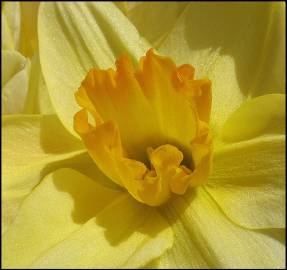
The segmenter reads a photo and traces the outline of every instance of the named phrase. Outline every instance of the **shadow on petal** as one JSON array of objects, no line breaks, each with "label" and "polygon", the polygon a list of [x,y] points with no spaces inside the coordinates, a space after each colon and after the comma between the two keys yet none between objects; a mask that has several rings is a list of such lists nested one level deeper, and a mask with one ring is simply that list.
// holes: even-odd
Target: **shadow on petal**
[{"label": "shadow on petal", "polygon": [[58,154],[75,151],[79,150],[84,148],[84,147],[81,141],[68,132],[59,120],[55,115],[44,115],[40,124],[40,141],[42,149],[46,153],[54,154]]},{"label": "shadow on petal", "polygon": [[[185,31],[186,40],[191,51],[199,51],[206,50],[206,54],[210,54],[208,66],[217,65],[218,57],[213,57],[213,53],[218,51],[219,56],[227,55],[233,58],[235,62],[235,74],[241,91],[244,96],[251,94],[253,97],[261,94],[255,91],[261,90],[268,91],[272,90],[283,91],[284,85],[282,84],[285,72],[282,73],[284,64],[283,60],[279,60],[280,58],[285,59],[284,55],[280,56],[279,52],[284,54],[284,50],[281,44],[280,38],[284,33],[284,27],[279,21],[283,19],[279,5],[274,5],[271,3],[259,3],[248,5],[240,3],[209,3],[192,4],[190,8],[190,16],[185,16]],[[266,74],[264,66],[268,67],[270,71],[268,77],[277,77],[270,80],[263,77],[261,73]],[[278,63],[281,63],[281,71],[276,69]],[[253,87],[259,85],[259,90]],[[260,80],[266,81],[264,85]],[[272,74],[277,71],[279,74]],[[273,67],[276,71],[272,71]]]},{"label": "shadow on petal", "polygon": [[255,230],[258,232],[271,237],[271,238],[275,239],[284,245],[286,244],[286,229],[284,228],[271,228],[269,229],[261,229]]},{"label": "shadow on petal", "polygon": [[97,170],[94,173],[94,181],[91,181],[84,183],[81,182],[81,178],[75,179],[64,179],[67,177],[66,170],[61,170],[54,172],[53,177],[53,181],[55,186],[59,191],[64,192],[69,194],[73,201],[74,205],[72,212],[71,212],[73,221],[78,224],[83,224],[93,218],[108,205],[114,202],[121,194],[119,190],[108,188],[99,183],[105,180],[109,180],[95,167],[93,168]]},{"label": "shadow on petal", "polygon": [[86,225],[86,223],[94,222],[99,226],[103,228],[105,237],[111,246],[116,246],[128,240],[131,236],[138,237],[137,235],[148,237],[148,239],[155,239],[169,230],[169,225],[157,211],[156,209],[138,202],[129,195],[126,191],[107,188],[101,185],[98,181],[108,180],[99,170],[96,177],[92,183],[94,184],[89,187],[81,185],[81,181],[77,182],[73,181],[69,186],[67,179],[63,179],[63,171],[60,170],[54,173],[53,178],[54,184],[59,191],[67,193],[72,197],[74,205],[72,212],[72,218],[75,223]]}]

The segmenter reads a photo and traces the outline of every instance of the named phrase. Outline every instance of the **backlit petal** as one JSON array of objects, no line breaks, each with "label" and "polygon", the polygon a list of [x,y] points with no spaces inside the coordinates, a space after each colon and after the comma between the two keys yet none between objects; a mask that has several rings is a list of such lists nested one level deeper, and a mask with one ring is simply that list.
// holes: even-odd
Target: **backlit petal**
[{"label": "backlit petal", "polygon": [[6,116],[2,117],[2,155],[3,159],[2,166],[2,194],[4,203],[3,208],[3,215],[2,220],[7,227],[13,220],[20,203],[39,182],[45,174],[54,169],[77,161],[70,160],[75,158],[84,152],[81,142],[77,140],[67,132],[54,114],[47,116]]},{"label": "backlit petal", "polygon": [[3,257],[4,265],[10,267],[55,268],[59,267],[74,268],[124,267],[125,268],[140,267],[161,255],[165,250],[171,246],[173,238],[171,230],[163,219],[155,210],[138,203],[127,194],[102,187],[94,181],[72,170],[61,169],[46,177],[43,181],[24,202],[15,221],[4,236],[4,244]]},{"label": "backlit petal", "polygon": [[215,145],[213,170],[206,187],[208,191],[217,202],[225,213],[235,222],[243,226],[251,228],[280,228],[285,227],[285,162],[286,158],[285,149],[285,95],[281,94],[270,94],[255,98],[245,103],[227,119],[221,132],[223,144]]},{"label": "backlit petal", "polygon": [[283,244],[271,237],[265,234],[240,227],[230,221],[221,211],[213,200],[202,188],[198,188],[190,193],[179,197],[167,204],[165,211],[167,217],[173,229],[175,236],[175,242],[173,248],[165,253],[160,259],[158,268],[243,268],[280,268],[284,267],[285,261],[285,248]]},{"label": "backlit petal", "polygon": [[270,93],[285,93],[286,89],[286,23],[285,25],[286,17],[286,3],[282,2],[278,2],[280,3],[273,4],[271,8],[268,30],[264,44],[262,56],[260,60],[259,70],[258,75],[256,81],[253,86],[250,90],[250,96],[254,97]]},{"label": "backlit petal", "polygon": [[138,29],[139,33],[151,43],[153,47],[157,47],[163,39],[170,31],[174,25],[180,15],[188,4],[187,2],[166,2],[137,2],[133,3],[129,2],[126,3],[126,15],[135,26]]},{"label": "backlit petal", "polygon": [[215,150],[214,157],[213,170],[206,187],[208,191],[220,206],[227,216],[239,225],[251,228],[276,228],[285,227],[285,149],[285,135],[273,135],[271,136],[261,137],[243,142],[230,144]]},{"label": "backlit petal", "polygon": [[0,53],[2,53],[1,66],[3,67],[1,70],[2,79],[1,83],[2,89],[2,114],[16,114],[23,113],[25,109],[25,106],[29,84],[30,70],[30,61],[19,53],[15,51],[4,50]]},{"label": "backlit petal", "polygon": [[6,50],[17,50],[19,49],[20,37],[20,30],[21,24],[20,26],[21,21],[20,16],[21,12],[20,7],[20,3],[16,1],[14,2],[8,2],[2,3],[1,8],[1,21],[2,25],[1,26],[2,30],[1,37],[2,37],[1,42],[1,48]]},{"label": "backlit petal", "polygon": [[246,140],[262,135],[273,134],[285,134],[285,115],[286,103],[284,94],[270,94],[255,98],[245,103],[231,115],[224,124],[221,133],[222,140],[226,142],[234,142]]},{"label": "backlit petal", "polygon": [[123,53],[127,53],[135,59],[144,54],[148,47],[146,43],[142,40],[135,28],[116,6],[112,3],[94,2],[77,2],[72,5],[64,2],[52,3],[41,3],[39,14],[39,24],[40,58],[45,81],[49,91],[53,105],[62,122],[73,133],[73,116],[77,110],[77,106],[73,95],[89,70],[93,67],[98,67],[105,68],[114,66],[115,58]]},{"label": "backlit petal", "polygon": [[44,80],[42,72],[38,53],[35,53],[31,61],[31,74],[29,82],[29,87],[28,94],[25,106],[25,113],[30,114],[51,114],[56,113],[51,103],[51,101],[46,84]]},{"label": "backlit petal", "polygon": [[170,34],[158,50],[173,57],[178,64],[188,63],[193,65],[196,70],[196,76],[201,77],[206,76],[212,81],[213,91],[213,99],[211,124],[216,128],[220,127],[232,112],[250,95],[259,95],[256,91],[260,89],[265,91],[282,92],[285,86],[284,79],[285,70],[284,41],[285,32],[284,27],[284,3],[252,3],[248,5],[244,3],[226,3],[192,2],[184,11]]},{"label": "backlit petal", "polygon": [[21,23],[20,44],[20,49],[19,49],[22,54],[28,57],[32,57],[34,54],[38,49],[38,36],[37,32],[38,16],[38,11],[40,2],[36,1],[32,1],[34,2],[20,2],[21,12]]}]

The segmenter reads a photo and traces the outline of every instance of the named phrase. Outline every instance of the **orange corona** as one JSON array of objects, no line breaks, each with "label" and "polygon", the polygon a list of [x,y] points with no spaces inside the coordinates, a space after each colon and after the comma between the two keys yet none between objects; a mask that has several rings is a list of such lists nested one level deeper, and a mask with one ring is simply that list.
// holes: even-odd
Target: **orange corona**
[{"label": "orange corona", "polygon": [[[172,194],[184,194],[188,187],[198,186],[206,182],[211,168],[212,154],[212,139],[209,127],[209,122],[211,107],[211,83],[208,79],[194,80],[194,68],[187,64],[177,67],[170,58],[156,55],[151,48],[140,60],[136,70],[128,57],[124,56],[119,58],[116,62],[116,70],[110,69],[106,70],[94,69],[90,70],[75,95],[78,103],[82,108],[74,117],[74,128],[81,137],[90,155],[101,170],[116,183],[125,188],[136,200],[151,206],[161,205],[167,201]],[[94,119],[92,124],[87,114],[91,114]]]}]

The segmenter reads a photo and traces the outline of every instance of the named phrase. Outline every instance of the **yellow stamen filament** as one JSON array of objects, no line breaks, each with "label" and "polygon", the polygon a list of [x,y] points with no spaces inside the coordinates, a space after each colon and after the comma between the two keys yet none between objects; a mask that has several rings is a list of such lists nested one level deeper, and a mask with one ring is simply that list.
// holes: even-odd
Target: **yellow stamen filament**
[{"label": "yellow stamen filament", "polygon": [[[211,83],[208,79],[194,80],[194,68],[186,64],[177,68],[169,58],[157,56],[153,50],[149,50],[146,55],[140,59],[138,70],[135,70],[129,59],[125,56],[118,59],[116,63],[116,71],[112,69],[105,70],[95,69],[90,70],[75,95],[78,103],[83,109],[74,116],[74,128],[81,137],[86,146],[89,153],[100,169],[115,182],[127,189],[132,196],[139,201],[152,206],[157,206],[167,201],[172,193],[179,194],[184,194],[189,186],[195,186],[200,185],[206,181],[210,170],[212,150],[212,139],[208,125],[210,116],[211,102]],[[88,113],[94,117],[94,123],[90,123],[88,119]]]}]

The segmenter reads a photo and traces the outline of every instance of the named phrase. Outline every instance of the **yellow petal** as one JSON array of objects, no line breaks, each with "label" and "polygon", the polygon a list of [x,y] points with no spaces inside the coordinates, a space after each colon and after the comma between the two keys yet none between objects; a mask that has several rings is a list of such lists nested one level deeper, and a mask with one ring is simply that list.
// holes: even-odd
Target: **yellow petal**
[{"label": "yellow petal", "polygon": [[285,94],[270,94],[255,98],[245,103],[231,115],[225,123],[221,131],[222,140],[226,142],[234,142],[248,139],[253,138],[257,136],[269,134],[285,134],[285,107],[286,109]]},{"label": "yellow petal", "polygon": [[64,169],[55,172],[46,177],[43,181],[24,202],[16,219],[5,235],[3,241],[3,262],[6,267],[63,268],[89,268],[124,267],[128,268],[139,267],[160,256],[172,243],[172,232],[164,220],[156,211],[136,202],[128,195],[102,187],[92,180],[72,170]]},{"label": "yellow petal", "polygon": [[34,53],[38,48],[37,26],[38,12],[39,2],[6,2],[2,9],[2,49],[17,50],[22,54],[27,57],[32,57]]},{"label": "yellow petal", "polygon": [[126,15],[128,8],[129,4],[128,6],[128,2],[124,1],[116,1],[112,3],[114,4]]},{"label": "yellow petal", "polygon": [[270,16],[269,27],[265,42],[261,60],[260,62],[258,75],[256,81],[253,86],[250,90],[250,95],[253,97],[270,93],[285,93],[286,89],[286,23],[285,25],[286,17],[286,3],[280,2],[275,4],[273,3]]},{"label": "yellow petal", "polygon": [[103,188],[94,181],[70,169],[63,169],[46,176],[41,183],[24,202],[14,222],[5,233],[5,240],[4,263],[10,267],[25,267],[38,257],[43,251],[67,237],[72,232],[80,228],[82,224],[103,208],[111,200],[117,195],[117,192]]},{"label": "yellow petal", "polygon": [[24,57],[18,52],[14,51],[3,50],[1,53],[2,57],[1,63],[2,67],[6,67],[1,69],[2,79],[1,86],[2,84],[2,114],[12,114],[23,113],[27,96],[29,82],[30,72],[30,61]]},{"label": "yellow petal", "polygon": [[[97,182],[106,187],[116,189],[120,188],[116,185],[99,170],[91,159],[87,153],[73,153],[68,157],[63,157],[62,160],[54,161],[47,164],[40,164],[26,170],[21,170],[21,174],[11,177],[12,181],[16,180],[19,182],[24,181],[20,189],[18,184],[18,186],[12,187],[7,190],[3,188],[2,191],[2,233],[7,230],[14,220],[22,203],[26,196],[30,194],[32,188],[35,183],[39,183],[47,173],[56,169],[66,167],[75,169],[85,175],[89,177],[94,179],[96,178]],[[9,177],[5,178],[3,173],[3,184],[6,180],[9,180]],[[29,179],[31,182],[30,184]]]},{"label": "yellow petal", "polygon": [[21,12],[20,7],[20,3],[18,2],[4,2],[6,3],[1,6],[1,18],[2,26],[1,24],[2,31],[1,36],[2,38],[1,43],[1,47],[2,49],[13,50],[17,50],[19,49],[20,37],[20,30],[21,24],[20,26],[21,21],[20,16]]},{"label": "yellow petal", "polygon": [[[55,161],[61,159],[70,154],[81,153],[85,150],[82,149],[82,143],[69,134],[54,115],[40,116],[26,116],[7,116],[2,118],[2,124],[3,136],[2,140],[3,146],[3,153],[4,157],[3,167],[8,169],[15,174],[19,174],[19,169],[21,168],[25,169],[34,165]],[[16,182],[5,181],[4,186],[11,186],[16,185]]]},{"label": "yellow petal", "polygon": [[25,113],[30,114],[51,114],[55,113],[55,111],[51,103],[51,102],[46,84],[45,84],[41,68],[38,53],[35,53],[32,59],[31,64],[31,73],[29,83],[29,87],[28,94],[25,106]]},{"label": "yellow petal", "polygon": [[213,170],[206,187],[208,191],[217,202],[228,217],[241,226],[252,228],[268,228],[285,227],[285,155],[284,151],[285,147],[285,135],[274,135],[272,136],[261,137],[250,140],[244,142],[229,144],[220,148],[214,152],[214,157]]},{"label": "yellow petal", "polygon": [[1,20],[1,49],[8,50],[13,50],[14,48],[14,43],[9,26],[7,20],[6,15],[2,13]]},{"label": "yellow petal", "polygon": [[286,228],[269,228],[267,229],[259,229],[255,231],[257,231],[273,238],[280,242],[284,245],[286,245]]},{"label": "yellow petal", "polygon": [[[261,81],[268,82],[267,91],[272,90],[282,92],[284,85],[285,64],[284,49],[282,45],[285,34],[283,23],[284,3],[252,3],[248,5],[241,3],[226,3],[192,2],[185,10],[173,29],[159,49],[159,51],[174,58],[177,64],[189,63],[194,66],[198,77],[207,76],[212,82],[213,87],[212,96],[213,103],[211,123],[215,129],[221,126],[231,113],[245,100],[248,95],[253,95],[260,85],[264,91],[264,85],[258,84],[258,77]],[[276,21],[280,21],[281,26],[277,27]],[[263,80],[264,76],[269,78]]]},{"label": "yellow petal", "polygon": [[235,268],[282,268],[285,264],[285,247],[280,242],[265,234],[256,231],[248,230],[234,224],[222,213],[220,209],[210,196],[202,188],[198,188],[195,192],[187,194],[183,197],[179,197],[169,203],[164,210],[174,232],[175,238],[175,242],[173,248],[163,255],[160,259],[159,268]]},{"label": "yellow petal", "polygon": [[4,87],[7,82],[21,70],[25,67],[27,61],[28,61],[24,56],[19,53],[15,51],[2,50],[1,52],[2,56],[2,61],[1,63],[2,67],[6,67],[2,69],[1,68],[1,73],[2,77],[1,84],[2,88]]},{"label": "yellow petal", "polygon": [[38,11],[40,2],[34,1],[32,2],[20,2],[21,12],[21,23],[20,44],[20,50],[22,54],[28,57],[32,57],[34,53],[38,50],[38,38],[37,31],[38,15]]},{"label": "yellow petal", "polygon": [[58,120],[56,116],[50,115],[48,116],[6,116],[2,117],[2,154],[3,158],[2,167],[2,175],[3,179],[2,186],[2,194],[5,199],[5,205],[3,209],[3,221],[5,226],[11,223],[15,215],[17,209],[23,199],[39,182],[46,173],[60,166],[64,166],[72,162],[72,159],[86,151],[82,148],[82,144],[67,132]]},{"label": "yellow petal", "polygon": [[255,98],[245,103],[236,111],[229,118],[224,125],[221,133],[223,142],[215,146],[213,170],[206,187],[208,191],[218,203],[225,213],[235,222],[243,226],[251,228],[276,228],[285,227],[285,158],[285,95],[281,94],[270,94]]},{"label": "yellow petal", "polygon": [[135,26],[138,30],[140,34],[150,42],[154,46],[152,47],[157,47],[162,39],[168,34],[174,25],[180,15],[188,4],[187,2],[138,2],[134,3],[126,2],[126,15]]},{"label": "yellow petal", "polygon": [[135,59],[144,54],[148,46],[141,38],[135,28],[115,5],[111,3],[91,2],[81,2],[73,4],[60,3],[42,3],[39,12],[39,44],[41,64],[44,76],[51,98],[54,107],[61,120],[70,131],[74,133],[72,124],[73,116],[77,110],[77,106],[73,94],[79,86],[87,72],[93,67],[99,67],[103,68],[113,66],[116,57],[125,52],[130,54]]}]

